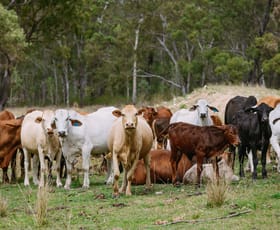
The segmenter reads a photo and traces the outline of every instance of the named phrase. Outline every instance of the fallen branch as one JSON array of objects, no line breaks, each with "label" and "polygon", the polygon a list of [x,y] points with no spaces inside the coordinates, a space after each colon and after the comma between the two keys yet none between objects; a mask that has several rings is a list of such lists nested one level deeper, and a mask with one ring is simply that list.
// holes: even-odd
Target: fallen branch
[{"label": "fallen branch", "polygon": [[163,222],[159,222],[155,223],[158,225],[162,225],[165,226],[180,223],[197,223],[213,221],[217,220],[230,218],[239,216],[251,212],[251,210],[247,210],[240,212],[236,212],[226,216],[212,218],[191,220],[178,220],[170,222],[162,221]]}]

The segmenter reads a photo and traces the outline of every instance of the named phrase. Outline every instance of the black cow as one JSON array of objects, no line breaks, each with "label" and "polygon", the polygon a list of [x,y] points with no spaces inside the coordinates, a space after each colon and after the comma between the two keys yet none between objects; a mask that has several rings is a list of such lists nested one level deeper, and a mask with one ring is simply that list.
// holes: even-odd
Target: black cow
[{"label": "black cow", "polygon": [[[241,96],[235,96],[234,98],[230,99],[226,105],[225,112],[225,116],[224,118],[225,124],[233,124],[233,118],[238,111],[243,111],[257,104],[257,100],[256,97],[252,96],[247,97]],[[229,164],[232,168],[234,171],[235,155],[235,149],[237,149],[233,146],[228,147],[231,154],[230,153],[230,158],[232,158],[233,159],[229,159]]]},{"label": "black cow", "polygon": [[271,136],[271,131],[268,118],[269,118],[269,113],[274,109],[262,102],[260,105],[245,109],[239,111],[233,116],[232,123],[237,126],[239,135],[241,142],[238,147],[240,169],[239,173],[240,177],[244,177],[244,170],[243,166],[244,160],[244,156],[250,151],[252,151],[254,168],[252,176],[253,180],[257,178],[257,167],[258,161],[257,154],[257,150],[261,150],[262,175],[263,179],[267,177],[266,164],[266,155],[269,144],[269,140]]}]

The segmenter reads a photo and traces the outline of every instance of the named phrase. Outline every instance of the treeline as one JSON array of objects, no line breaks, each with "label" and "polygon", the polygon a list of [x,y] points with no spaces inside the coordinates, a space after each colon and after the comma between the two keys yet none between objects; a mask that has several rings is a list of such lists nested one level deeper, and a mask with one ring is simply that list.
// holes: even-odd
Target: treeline
[{"label": "treeline", "polygon": [[0,7],[0,109],[4,107],[7,103],[11,106],[32,105],[70,105],[76,102],[81,106],[90,104],[135,103],[141,101],[149,101],[153,98],[168,99],[175,95],[183,95],[206,84],[256,84],[279,88],[280,61],[279,46],[280,0],[187,0],[78,0],[1,0]]}]

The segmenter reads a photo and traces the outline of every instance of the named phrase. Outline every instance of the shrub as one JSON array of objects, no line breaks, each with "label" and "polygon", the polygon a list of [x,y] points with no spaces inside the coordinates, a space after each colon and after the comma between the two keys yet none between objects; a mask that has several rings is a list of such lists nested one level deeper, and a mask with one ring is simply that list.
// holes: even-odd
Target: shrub
[{"label": "shrub", "polygon": [[207,184],[206,190],[207,196],[207,206],[212,207],[218,207],[222,206],[226,199],[226,195],[228,190],[228,185],[225,181],[220,179],[218,182],[217,180],[209,181]]}]

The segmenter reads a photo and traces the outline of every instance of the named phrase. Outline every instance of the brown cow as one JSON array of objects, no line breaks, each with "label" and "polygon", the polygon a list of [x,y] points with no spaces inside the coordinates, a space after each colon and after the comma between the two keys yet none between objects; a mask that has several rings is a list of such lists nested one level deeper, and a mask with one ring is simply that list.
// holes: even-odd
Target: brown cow
[{"label": "brown cow", "polygon": [[223,123],[220,118],[220,117],[216,115],[212,115],[210,116],[213,122],[213,125],[218,126],[222,126],[223,124]]},{"label": "brown cow", "polygon": [[[236,145],[240,142],[237,131],[236,127],[230,125],[216,126],[197,126],[186,123],[180,122],[170,124],[169,129],[169,135],[171,150],[171,157],[170,159],[172,167],[172,181],[175,185],[178,180],[176,176],[178,165],[183,153],[191,160],[195,155],[197,160],[197,185],[200,186],[200,177],[202,169],[202,164],[204,159],[213,158],[222,154],[227,147],[231,144]],[[219,176],[217,161],[215,160],[213,164],[214,170],[215,168],[217,179]]]},{"label": "brown cow", "polygon": [[[150,151],[151,159],[150,168],[151,182],[154,183],[171,183],[172,181],[172,170],[171,166],[170,161],[171,152],[167,150],[152,150]],[[132,183],[136,185],[141,185],[145,184],[146,173],[143,160],[139,160],[136,169],[134,173],[134,177]],[[187,170],[192,166],[192,162],[184,155],[183,154],[182,158],[179,163],[178,168],[178,173],[180,181],[182,181],[184,175]]]},{"label": "brown cow", "polygon": [[153,134],[155,141],[154,145],[155,149],[159,149],[166,148],[166,137],[167,135],[169,122],[172,115],[172,113],[170,109],[166,107],[162,106],[156,107],[157,108],[147,106],[141,109],[140,112],[143,112],[143,116],[150,126],[152,128]]},{"label": "brown cow", "polygon": [[[13,155],[11,161],[11,181],[13,181],[13,183],[16,179],[16,155],[17,149],[16,151]],[[0,120],[8,120],[15,119],[15,117],[13,113],[7,110],[5,110],[0,112]],[[7,168],[3,168],[3,181],[4,183],[8,183],[9,181],[9,179],[7,174],[8,166]]]},{"label": "brown cow", "polygon": [[150,157],[149,153],[152,146],[153,138],[152,131],[148,124],[145,120],[137,110],[133,105],[127,105],[121,110],[114,110],[112,114],[119,118],[114,122],[108,140],[108,146],[110,151],[112,152],[113,158],[114,175],[113,196],[119,196],[119,192],[118,181],[120,175],[119,166],[119,162],[123,163],[124,171],[124,177],[120,193],[125,191],[126,195],[131,195],[131,184],[134,173],[138,160],[143,158],[145,163],[147,173],[146,182],[146,186],[149,188],[151,185],[149,169],[150,169]]},{"label": "brown cow", "polygon": [[[12,158],[13,158],[17,151],[17,149],[21,147],[20,133],[21,129],[22,119],[12,119],[8,120],[0,120],[0,131],[1,129],[0,136],[0,166],[3,170],[3,183],[5,183],[9,182],[9,179],[7,173],[8,167],[10,163]],[[12,180],[15,180],[15,168],[14,166],[14,170],[12,166]]]},{"label": "brown cow", "polygon": [[280,97],[274,96],[266,96],[262,98],[258,101],[258,105],[262,103],[264,103],[268,105],[273,108],[275,108],[276,107],[279,102],[280,104]]}]

